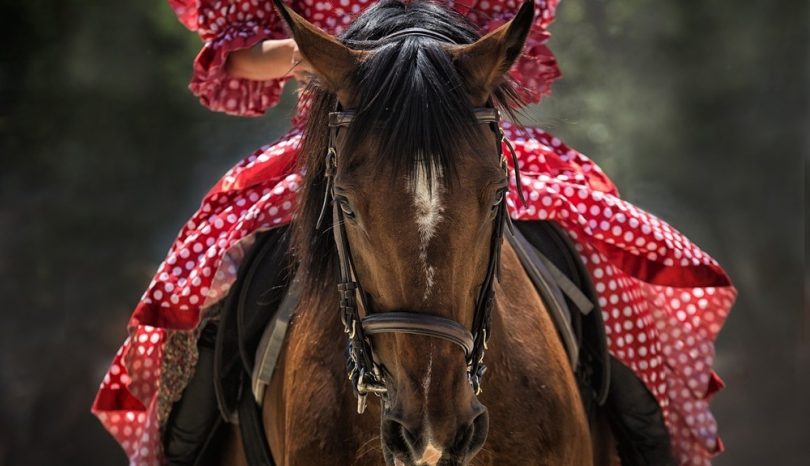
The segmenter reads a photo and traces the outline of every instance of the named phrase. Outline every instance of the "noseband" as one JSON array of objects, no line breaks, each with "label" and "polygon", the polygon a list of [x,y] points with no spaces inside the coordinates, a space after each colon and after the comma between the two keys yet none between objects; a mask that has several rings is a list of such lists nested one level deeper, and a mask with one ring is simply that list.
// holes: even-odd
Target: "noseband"
[{"label": "noseband", "polygon": [[[374,354],[368,335],[391,333],[405,333],[433,337],[454,343],[464,351],[469,383],[477,394],[481,392],[481,381],[486,368],[483,361],[490,330],[494,293],[493,287],[498,269],[503,228],[510,225],[504,196],[497,206],[493,226],[487,270],[476,300],[472,329],[468,329],[456,321],[438,316],[411,312],[392,312],[371,314],[366,294],[356,279],[354,264],[345,229],[345,217],[334,192],[334,180],[337,170],[338,157],[336,145],[337,132],[342,127],[348,127],[354,119],[354,111],[341,111],[339,107],[329,114],[329,145],[327,150],[325,175],[327,184],[325,196],[318,223],[319,228],[331,200],[333,217],[333,230],[339,261],[338,289],[340,296],[340,317],[349,341],[347,359],[348,376],[352,383],[358,399],[357,412],[364,413],[367,395],[371,393],[386,398],[385,371]],[[493,108],[473,108],[476,123],[489,125],[496,137],[496,154],[507,177],[508,172],[502,146],[505,141],[511,153],[519,196],[523,200],[515,152],[499,126],[499,112]],[[411,28],[393,34],[382,40],[415,35],[428,37],[445,42],[452,42],[449,38],[429,30]],[[358,295],[366,315],[361,317],[358,305]]]}]

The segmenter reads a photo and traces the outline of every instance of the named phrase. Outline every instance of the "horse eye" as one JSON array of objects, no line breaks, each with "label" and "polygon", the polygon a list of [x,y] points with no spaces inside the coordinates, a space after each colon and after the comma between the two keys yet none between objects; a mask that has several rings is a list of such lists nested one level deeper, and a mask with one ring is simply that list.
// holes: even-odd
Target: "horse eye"
[{"label": "horse eye", "polygon": [[350,219],[354,219],[355,215],[354,211],[350,208],[348,202],[344,199],[338,199],[337,201],[340,208],[345,216]]},{"label": "horse eye", "polygon": [[493,209],[497,208],[503,201],[506,193],[507,192],[507,188],[502,188],[504,189],[500,189],[496,192],[494,200],[492,205]]}]

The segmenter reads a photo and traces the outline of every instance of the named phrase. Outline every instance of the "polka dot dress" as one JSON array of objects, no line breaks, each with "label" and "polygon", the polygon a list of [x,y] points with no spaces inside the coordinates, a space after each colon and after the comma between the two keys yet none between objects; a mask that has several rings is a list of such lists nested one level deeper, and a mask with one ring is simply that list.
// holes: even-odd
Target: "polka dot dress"
[{"label": "polka dot dress", "polygon": [[[527,205],[518,204],[514,187],[507,201],[512,218],[523,220],[553,220],[569,233],[595,284],[612,354],[632,369],[660,402],[680,464],[706,465],[722,447],[707,399],[723,385],[711,369],[714,353],[713,342],[737,294],[723,270],[716,262],[668,224],[622,200],[609,178],[589,159],[540,129],[514,127],[505,121],[503,129],[516,148]],[[125,450],[132,465],[162,465],[160,436],[172,403],[180,397],[196,363],[196,332],[214,304],[227,295],[244,256],[250,251],[255,233],[291,222],[302,177],[295,170],[303,119],[299,112],[292,130],[275,142],[261,148],[229,170],[204,198],[200,208],[184,226],[130,318],[130,335],[116,355],[94,402],[93,411]],[[196,60],[190,89],[211,109],[238,115],[258,115],[277,102],[284,80],[261,82],[229,78],[223,68],[228,53],[268,38],[285,37],[284,28],[267,0],[168,0],[183,24],[199,33],[205,43]],[[557,0],[537,0],[536,21],[525,52],[511,72],[528,90],[523,97],[534,103],[550,91],[551,81],[560,76],[553,56],[545,45]],[[293,8],[330,33],[339,33],[370,3],[366,0],[292,1]],[[499,26],[517,10],[519,1],[456,1],[455,8],[486,30]]]},{"label": "polka dot dress", "polygon": [[611,354],[630,367],[659,401],[669,428],[675,453],[680,457],[681,464],[708,465],[710,457],[722,450],[715,421],[709,410],[708,400],[723,384],[711,368],[714,356],[713,342],[736,298],[736,291],[718,263],[665,222],[619,198],[616,188],[595,164],[544,131],[532,128],[518,129],[505,122],[504,129],[518,151],[523,188],[527,195],[528,206],[520,205],[514,189],[507,200],[513,218],[524,220],[536,219],[556,221],[566,229],[591,275],[603,315]]}]

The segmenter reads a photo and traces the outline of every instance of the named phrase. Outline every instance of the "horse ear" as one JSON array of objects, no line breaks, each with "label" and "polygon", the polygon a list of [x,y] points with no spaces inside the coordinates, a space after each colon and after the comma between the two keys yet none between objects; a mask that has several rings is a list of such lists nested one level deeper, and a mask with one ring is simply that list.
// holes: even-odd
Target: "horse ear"
[{"label": "horse ear", "polygon": [[450,52],[461,74],[465,80],[474,106],[481,106],[485,104],[493,90],[503,82],[504,77],[520,54],[533,22],[534,12],[533,0],[526,0],[515,16],[509,21],[481,38],[473,44],[451,47]]},{"label": "horse ear", "polygon": [[365,52],[352,50],[342,44],[335,38],[311,23],[287,6],[280,0],[274,0],[275,7],[288,26],[301,54],[307,61],[329,90],[336,93],[342,104],[348,105],[347,100],[352,82],[352,78],[359,62],[365,57]]}]

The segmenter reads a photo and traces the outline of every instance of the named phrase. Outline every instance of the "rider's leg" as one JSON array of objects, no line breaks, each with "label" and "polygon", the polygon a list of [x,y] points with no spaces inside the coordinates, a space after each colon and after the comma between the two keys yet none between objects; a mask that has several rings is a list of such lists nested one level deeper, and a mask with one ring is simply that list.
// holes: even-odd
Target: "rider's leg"
[{"label": "rider's leg", "polygon": [[217,407],[213,381],[214,351],[217,329],[213,323],[209,323],[202,332],[198,342],[198,350],[199,356],[194,375],[190,379],[181,399],[174,404],[164,434],[163,442],[165,458],[170,466],[189,466],[194,464],[206,440],[218,425],[219,411]]},{"label": "rider's leg", "polygon": [[673,458],[670,437],[657,401],[638,377],[628,367],[611,357],[611,383],[607,403],[610,424],[617,441],[617,448],[623,465],[633,466],[638,465],[672,466],[676,464]]},{"label": "rider's leg", "polygon": [[[223,390],[223,411],[229,411],[236,407],[236,400],[230,398],[237,395],[243,368],[239,356],[240,345],[244,345],[245,351],[249,358],[253,353],[264,328],[284,296],[290,275],[289,240],[286,226],[257,233],[252,250],[243,258],[237,279],[231,288],[229,295],[218,303],[220,309],[212,314],[221,316],[219,320],[208,323],[202,332],[198,344],[199,359],[194,373],[184,391],[181,399],[174,404],[163,434],[164,453],[168,464],[175,466],[189,466],[197,464],[206,453],[206,445],[224,421],[220,413],[215,386],[218,382]],[[243,316],[245,334],[241,334],[235,325],[240,304],[248,306]],[[218,327],[223,329],[222,348],[215,350]],[[224,359],[215,371],[215,351],[220,351]]]}]

